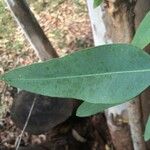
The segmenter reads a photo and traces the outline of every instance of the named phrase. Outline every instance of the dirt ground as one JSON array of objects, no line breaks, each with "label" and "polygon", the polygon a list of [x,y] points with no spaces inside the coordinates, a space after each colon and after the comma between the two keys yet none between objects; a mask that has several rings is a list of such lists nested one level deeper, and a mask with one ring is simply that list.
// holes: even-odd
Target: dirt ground
[{"label": "dirt ground", "polygon": [[[34,13],[44,31],[56,50],[61,57],[76,50],[88,47],[93,45],[92,36],[86,3],[84,0],[57,0],[53,1],[49,0],[28,0],[30,7]],[[30,64],[38,61],[38,59],[29,43],[25,38],[21,30],[16,23],[10,13],[4,1],[0,0],[0,75],[7,71],[16,67]],[[15,144],[21,132],[21,130],[16,127],[12,121],[10,117],[10,108],[13,102],[13,98],[12,97],[13,93],[12,88],[0,81],[0,150],[11,149],[15,148]],[[88,144],[83,142],[82,146],[78,147],[79,143],[76,141],[74,146],[71,141],[75,141],[71,135],[73,130],[67,130],[68,135],[70,144],[75,149],[90,149],[92,144],[93,150],[101,147],[101,149],[111,149],[108,142],[105,139],[105,137],[100,137],[99,134],[104,135],[107,133],[101,133],[104,129],[95,130],[94,128],[98,126],[100,122],[96,122],[97,118],[103,122],[105,119],[103,115],[98,115],[92,118],[84,118],[82,121],[78,119],[72,122],[66,123],[62,125],[61,129],[65,130],[69,126],[73,124],[73,128],[76,128],[78,130],[87,130],[92,132],[92,135],[86,135],[87,138],[89,136],[90,143]],[[50,139],[49,133],[40,135],[31,135],[24,132],[20,147],[21,146],[27,146],[37,144],[41,144],[46,142]],[[64,149],[74,149],[69,147],[67,147],[66,141],[63,132],[60,139],[60,137],[53,139],[52,145],[49,143],[47,144],[50,149],[58,149],[53,144],[60,145],[63,150],[62,145],[65,145]],[[91,120],[95,123],[91,125]],[[94,140],[90,139],[94,135]],[[100,142],[103,146],[98,146]],[[39,149],[36,146],[35,149]]]}]

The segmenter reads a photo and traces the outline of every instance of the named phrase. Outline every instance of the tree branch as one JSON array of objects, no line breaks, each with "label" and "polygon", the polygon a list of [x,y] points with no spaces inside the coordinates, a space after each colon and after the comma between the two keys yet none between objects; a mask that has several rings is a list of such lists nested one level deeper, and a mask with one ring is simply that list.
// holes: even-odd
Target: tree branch
[{"label": "tree branch", "polygon": [[46,60],[50,58],[53,58],[58,57],[58,56],[55,50],[51,44],[38,23],[38,22],[29,8],[25,0],[5,0],[7,4],[15,18],[17,22],[22,29],[25,34],[25,35],[30,43],[41,60]]}]

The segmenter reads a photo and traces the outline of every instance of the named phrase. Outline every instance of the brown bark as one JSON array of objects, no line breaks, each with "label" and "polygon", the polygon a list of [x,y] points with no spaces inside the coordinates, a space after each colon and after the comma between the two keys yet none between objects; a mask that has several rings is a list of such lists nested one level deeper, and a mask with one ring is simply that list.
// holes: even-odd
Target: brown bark
[{"label": "brown bark", "polygon": [[[103,18],[105,25],[106,29],[106,33],[105,35],[106,41],[109,40],[110,40],[114,43],[127,43],[131,42],[132,39],[135,31],[134,26],[134,17],[133,12],[135,5],[135,1],[123,0],[125,1],[117,0],[113,1],[111,0],[107,0],[109,1],[105,1],[104,8],[104,14]],[[128,120],[128,113],[125,106],[124,110],[119,114],[118,115],[112,113],[112,117],[111,114],[106,114],[107,121],[110,132],[114,146],[116,150],[131,150],[133,149],[133,145],[131,137],[130,128]],[[126,116],[127,120],[123,118]],[[115,107],[117,108],[115,109],[121,109],[119,108]]]},{"label": "brown bark", "polygon": [[[134,35],[136,29],[141,21],[144,17],[146,13],[150,8],[150,1],[144,0],[113,0],[105,0],[104,7],[104,14],[103,19],[105,24],[106,30],[106,37],[105,35],[106,40],[110,41],[110,40],[114,43],[130,43]],[[126,149],[133,150],[131,149],[142,150],[146,149],[143,137],[142,126],[142,112],[140,99],[138,96],[135,101],[128,104],[128,110],[126,106],[127,112],[126,116],[129,118],[129,122],[124,126],[123,122],[122,124],[123,125],[119,126],[118,125],[111,121],[110,116],[106,115],[108,124],[113,141],[115,148],[119,150]],[[119,118],[121,118],[121,120],[124,120],[124,117],[122,113],[120,113]],[[124,145],[129,145],[125,148]],[[121,137],[125,138],[124,139],[123,141]],[[114,117],[118,116],[117,114],[116,116],[112,116]],[[119,140],[115,140],[119,138]]]},{"label": "brown bark", "polygon": [[109,38],[113,43],[127,43],[131,42],[132,39],[135,31],[134,24],[134,19],[135,15],[134,14],[134,10],[136,2],[136,0],[105,0],[104,7],[104,12],[103,19],[105,24],[106,30],[106,35],[105,33],[106,42]]},{"label": "brown bark", "polygon": [[[128,123],[127,112],[126,110],[125,110],[120,113],[122,114],[116,114],[116,117],[112,112],[112,114],[107,111],[106,116],[108,127],[111,135],[112,141],[113,144],[116,150],[133,150],[132,139],[131,141],[130,127]],[[116,109],[118,109],[117,106]]]}]

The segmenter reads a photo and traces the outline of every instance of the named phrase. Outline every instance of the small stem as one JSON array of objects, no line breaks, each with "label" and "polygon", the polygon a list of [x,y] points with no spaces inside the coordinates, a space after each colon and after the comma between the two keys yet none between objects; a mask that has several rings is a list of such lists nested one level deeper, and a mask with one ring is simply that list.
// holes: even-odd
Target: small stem
[{"label": "small stem", "polygon": [[21,133],[18,137],[15,144],[16,146],[16,150],[18,150],[21,142],[22,137],[25,131],[27,126],[32,113],[36,100],[36,97],[35,97],[32,104],[28,115],[26,120],[25,124]]}]

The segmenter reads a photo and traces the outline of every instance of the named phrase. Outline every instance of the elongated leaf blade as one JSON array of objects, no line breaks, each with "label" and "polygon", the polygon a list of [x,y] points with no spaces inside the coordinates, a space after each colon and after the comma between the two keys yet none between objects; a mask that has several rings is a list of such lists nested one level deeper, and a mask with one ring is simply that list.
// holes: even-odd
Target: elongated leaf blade
[{"label": "elongated leaf blade", "polygon": [[144,89],[148,87],[150,83],[150,56],[145,52],[138,48],[131,45],[123,44],[115,44],[111,45],[106,45],[93,48],[77,52],[59,59],[55,59],[42,63],[35,64],[25,67],[16,69],[7,73],[2,78],[9,84],[25,90],[37,93],[54,97],[66,97],[80,99],[88,102],[95,103],[102,103],[106,104],[111,103],[119,103],[128,100],[141,93]]},{"label": "elongated leaf blade", "polygon": [[97,113],[102,112],[106,109],[107,109],[116,105],[118,104],[97,104],[85,102],[83,102],[78,108],[76,114],[77,116],[81,117],[85,117],[97,114]]},{"label": "elongated leaf blade", "polygon": [[102,0],[94,0],[94,8],[98,7],[102,2]]},{"label": "elongated leaf blade", "polygon": [[144,135],[145,141],[148,141],[150,138],[150,116],[146,125],[145,134]]},{"label": "elongated leaf blade", "polygon": [[140,25],[136,32],[136,33],[133,39],[132,44],[140,48],[142,48],[142,49],[150,43],[150,10],[143,20]]}]

